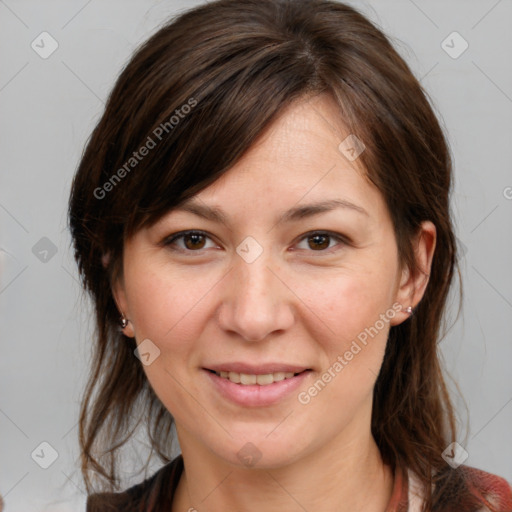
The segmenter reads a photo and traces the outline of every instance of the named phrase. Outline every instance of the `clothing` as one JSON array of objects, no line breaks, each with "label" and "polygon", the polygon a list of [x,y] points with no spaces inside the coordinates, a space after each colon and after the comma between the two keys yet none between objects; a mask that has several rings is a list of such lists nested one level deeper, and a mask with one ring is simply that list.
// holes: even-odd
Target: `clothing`
[{"label": "clothing", "polygon": [[[180,455],[156,472],[153,476],[121,493],[98,493],[89,496],[87,500],[86,512],[170,512],[172,500],[183,470],[183,459]],[[452,512],[512,512],[512,488],[506,480],[499,476],[468,466],[460,466],[468,473],[471,492],[477,498],[481,506],[478,510],[459,507]],[[421,512],[421,507],[423,503],[423,496],[419,479],[410,469],[406,470],[396,467],[394,475],[394,484],[391,497],[385,512]]]}]

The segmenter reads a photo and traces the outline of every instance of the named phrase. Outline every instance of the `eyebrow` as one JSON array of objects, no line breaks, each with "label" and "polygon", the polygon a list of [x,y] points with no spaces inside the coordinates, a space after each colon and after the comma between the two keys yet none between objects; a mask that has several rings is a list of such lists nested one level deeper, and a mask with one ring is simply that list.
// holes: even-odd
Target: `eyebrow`
[{"label": "eyebrow", "polygon": [[[340,208],[347,209],[369,216],[369,214],[364,208],[346,200],[334,199],[294,207],[281,214],[277,219],[275,223],[286,222],[294,222]],[[208,220],[228,226],[229,222],[226,213],[219,208],[209,206],[202,204],[191,198],[172,210],[177,211],[186,211]]]}]

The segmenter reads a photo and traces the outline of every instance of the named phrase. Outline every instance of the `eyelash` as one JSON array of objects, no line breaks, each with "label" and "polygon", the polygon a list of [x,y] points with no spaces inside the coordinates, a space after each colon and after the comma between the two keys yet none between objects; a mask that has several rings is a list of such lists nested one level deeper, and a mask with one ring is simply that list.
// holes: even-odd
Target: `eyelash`
[{"label": "eyelash", "polygon": [[[178,239],[182,239],[188,235],[201,235],[211,240],[211,238],[206,232],[198,230],[188,230],[186,231],[182,231],[171,235],[162,241],[162,245],[167,247],[174,252],[197,253],[201,254],[206,249],[192,250],[172,247]],[[304,234],[300,239],[299,242],[318,235],[327,236],[335,240],[342,246],[350,244],[344,237],[336,233],[328,231],[313,231]],[[311,250],[306,252],[314,252],[331,254],[333,247],[326,249],[322,249],[317,251]]]}]

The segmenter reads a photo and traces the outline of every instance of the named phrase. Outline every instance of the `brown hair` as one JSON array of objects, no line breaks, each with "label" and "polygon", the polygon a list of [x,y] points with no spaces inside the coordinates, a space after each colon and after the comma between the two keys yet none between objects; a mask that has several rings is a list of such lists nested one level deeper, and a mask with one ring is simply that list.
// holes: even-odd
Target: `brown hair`
[{"label": "brown hair", "polygon": [[[392,216],[401,263],[418,272],[411,243],[422,221],[429,220],[436,224],[437,242],[428,287],[412,318],[391,329],[381,370],[375,386],[372,431],[386,464],[414,469],[428,491],[425,510],[442,510],[466,491],[463,470],[451,470],[440,454],[456,436],[455,415],[439,363],[438,344],[444,324],[445,302],[456,271],[456,248],[449,203],[452,181],[451,158],[443,132],[423,88],[387,38],[375,25],[349,5],[327,0],[217,0],[187,11],[158,30],[135,54],[120,75],[109,98],[104,113],[90,137],[73,182],[69,207],[69,219],[77,262],[84,286],[94,300],[97,330],[93,350],[93,366],[82,402],[79,429],[82,471],[89,492],[92,484],[86,471],[95,470],[113,486],[118,486],[116,452],[129,440],[144,414],[152,452],[168,463],[173,418],[150,388],[139,360],[134,356],[135,340],[125,337],[118,329],[119,314],[109,284],[120,274],[124,240],[143,227],[153,224],[173,207],[211,184],[237,162],[284,108],[305,95],[329,94],[338,102],[344,125],[367,146],[360,158],[369,178],[381,191]],[[101,262],[105,253],[110,256],[106,268]],[[143,146],[150,149],[143,158],[139,152]]]}]

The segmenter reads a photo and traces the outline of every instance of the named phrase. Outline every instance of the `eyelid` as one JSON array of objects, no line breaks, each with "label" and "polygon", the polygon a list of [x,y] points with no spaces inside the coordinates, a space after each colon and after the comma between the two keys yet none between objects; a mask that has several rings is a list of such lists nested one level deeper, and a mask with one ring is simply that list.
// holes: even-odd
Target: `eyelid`
[{"label": "eyelid", "polygon": [[[328,249],[320,250],[316,251],[312,250],[305,252],[324,254],[330,254],[334,249],[336,250],[337,245],[345,246],[351,244],[350,240],[345,236],[340,233],[333,232],[328,230],[314,230],[302,234],[294,243],[294,245],[301,242],[306,239],[318,235],[324,235],[336,240],[339,243],[335,246]],[[165,237],[160,244],[165,247],[171,247],[176,240],[182,238],[187,235],[201,235],[213,241],[214,241],[213,237],[207,232],[195,229],[190,229],[177,232]],[[176,249],[172,248],[170,249],[176,252],[187,253],[196,253],[201,254],[206,249],[200,249],[196,251],[178,248]]]}]

